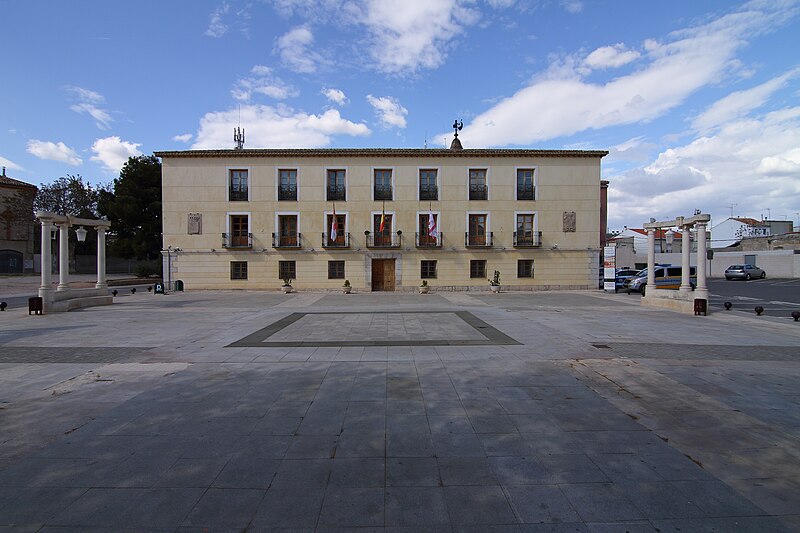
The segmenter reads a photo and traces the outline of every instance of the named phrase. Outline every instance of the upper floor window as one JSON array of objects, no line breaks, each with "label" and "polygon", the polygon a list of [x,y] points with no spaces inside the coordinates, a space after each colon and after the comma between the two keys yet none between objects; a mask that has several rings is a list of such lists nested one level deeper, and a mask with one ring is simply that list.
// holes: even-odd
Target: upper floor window
[{"label": "upper floor window", "polygon": [[374,172],[374,200],[393,200],[392,179],[392,169],[376,169]]},{"label": "upper floor window", "polygon": [[228,186],[229,186],[228,197],[229,201],[249,201],[248,169],[229,169]]},{"label": "upper floor window", "polygon": [[518,213],[516,216],[516,222],[515,226],[516,230],[513,235],[513,245],[516,247],[537,247],[541,245],[539,235],[535,230],[535,224],[534,220],[535,216],[533,213]]},{"label": "upper floor window", "polygon": [[228,225],[229,233],[222,233],[223,241],[223,248],[247,248],[252,247],[252,235],[249,230],[249,214],[232,214],[228,216]]},{"label": "upper floor window", "polygon": [[327,173],[326,183],[327,201],[346,201],[346,171],[343,169],[329,169]]},{"label": "upper floor window", "polygon": [[438,200],[437,169],[421,169],[419,172],[419,199],[422,200],[434,201]]},{"label": "upper floor window", "polygon": [[535,200],[534,177],[534,169],[517,169],[517,192],[516,194],[517,200]]},{"label": "upper floor window", "polygon": [[298,201],[297,176],[297,169],[281,169],[278,171],[279,175],[279,180],[278,201]]},{"label": "upper floor window", "polygon": [[300,247],[300,235],[298,232],[298,216],[293,214],[287,214],[285,215],[278,215],[278,234],[274,247]]},{"label": "upper floor window", "polygon": [[488,170],[484,169],[469,169],[469,200],[488,200],[488,189],[486,175]]}]

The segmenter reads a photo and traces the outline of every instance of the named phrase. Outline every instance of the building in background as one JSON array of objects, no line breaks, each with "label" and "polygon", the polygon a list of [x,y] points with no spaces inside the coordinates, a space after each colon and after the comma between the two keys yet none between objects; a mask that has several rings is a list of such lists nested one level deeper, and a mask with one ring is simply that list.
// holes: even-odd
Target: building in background
[{"label": "building in background", "polygon": [[38,190],[36,186],[6,176],[6,168],[3,166],[0,178],[0,274],[33,272],[34,266],[34,237],[36,233],[34,229],[33,203]]},{"label": "building in background", "polygon": [[182,280],[187,289],[278,289],[283,278],[290,278],[296,289],[338,289],[347,278],[355,291],[414,290],[424,281],[436,290],[486,289],[495,269],[500,271],[503,288],[528,290],[597,288],[602,220],[600,162],[606,151],[492,149],[465,150],[455,143],[450,149],[246,149],[155,152],[163,164],[164,279]]}]

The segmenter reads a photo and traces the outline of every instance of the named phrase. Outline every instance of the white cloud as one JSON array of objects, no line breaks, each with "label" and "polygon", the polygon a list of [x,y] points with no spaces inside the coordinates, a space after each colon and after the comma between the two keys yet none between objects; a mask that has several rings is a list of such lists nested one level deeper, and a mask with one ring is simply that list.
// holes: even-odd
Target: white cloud
[{"label": "white cloud", "polygon": [[171,139],[174,141],[180,142],[187,143],[193,138],[193,134],[189,133],[185,133],[187,134],[182,134],[176,135]]},{"label": "white cloud", "polygon": [[127,162],[130,157],[142,155],[138,148],[141,144],[123,141],[117,136],[110,136],[105,138],[97,139],[91,148],[95,155],[90,159],[99,163],[108,171],[119,172],[123,165]]},{"label": "white cloud", "polygon": [[367,100],[374,109],[381,123],[385,127],[391,127],[406,128],[406,117],[408,110],[400,104],[397,99],[389,96],[385,97],[375,97],[371,95],[367,95]]},{"label": "white cloud", "polygon": [[73,149],[68,147],[62,142],[55,143],[48,141],[43,141],[32,139],[27,142],[27,152],[41,159],[56,161],[75,166],[82,164],[82,160]]},{"label": "white cloud", "polygon": [[206,36],[217,38],[222,37],[228,30],[228,25],[223,22],[223,17],[229,12],[230,8],[229,4],[227,2],[223,2],[220,6],[215,9],[210,15],[210,20],[209,25],[205,33]]},{"label": "white cloud", "polygon": [[297,96],[299,92],[296,88],[286,83],[282,80],[272,74],[272,69],[262,65],[256,65],[251,70],[252,76],[238,80],[235,86],[232,90],[233,97],[237,100],[245,102],[250,101],[254,93],[260,94],[279,100]]},{"label": "white cloud", "polygon": [[561,0],[561,6],[568,12],[573,14],[577,14],[583,12],[584,3],[579,0]]},{"label": "white cloud", "polygon": [[262,105],[244,105],[240,108],[217,112],[209,112],[201,119],[200,126],[193,149],[216,149],[233,147],[232,128],[241,122],[246,131],[246,147],[257,148],[311,148],[328,146],[331,142],[331,137],[335,135],[364,136],[372,133],[366,125],[343,119],[337,110],[331,109],[319,115],[298,112],[286,107],[274,107]]},{"label": "white cloud", "polygon": [[344,92],[338,89],[328,88],[322,90],[322,94],[324,94],[328,100],[340,106],[345,105],[348,101],[348,100]]},{"label": "white cloud", "polygon": [[72,95],[79,102],[70,106],[70,109],[80,114],[87,114],[95,119],[97,127],[102,130],[108,130],[110,124],[113,120],[109,112],[98,105],[103,103],[106,99],[101,94],[91,90],[75,86],[67,86],[63,88]]},{"label": "white cloud", "polygon": [[696,130],[705,131],[737,118],[744,116],[751,111],[763,105],[773,93],[785,86],[790,78],[800,74],[800,69],[795,69],[781,76],[776,77],[762,84],[748,90],[736,91],[717,101],[694,119],[693,126]]},{"label": "white cloud", "polygon": [[21,166],[8,159],[1,156],[0,157],[0,166],[3,166],[13,170],[19,170],[21,171],[25,169]]},{"label": "white cloud", "polygon": [[598,69],[615,68],[626,65],[640,57],[640,53],[632,50],[626,50],[625,44],[618,43],[614,45],[601,47],[596,49],[588,55],[584,61],[585,65],[593,69]]},{"label": "white cloud", "polygon": [[687,144],[663,150],[649,165],[610,177],[609,213],[611,226],[633,225],[638,226],[652,216],[678,216],[692,213],[696,207],[710,213],[715,220],[722,220],[730,214],[728,206],[733,203],[738,204],[741,215],[758,215],[769,207],[773,214],[792,214],[800,202],[800,181],[797,177],[800,168],[800,107],[782,109],[757,118],[743,118],[724,125],[714,135],[700,136]]},{"label": "white cloud", "polygon": [[314,37],[310,29],[306,26],[300,26],[293,29],[280,37],[277,42],[277,48],[283,62],[287,67],[295,72],[302,73],[311,73],[317,71],[317,63],[321,62],[321,57],[311,49],[314,41]]},{"label": "white cloud", "polygon": [[644,43],[643,65],[639,70],[603,83],[591,83],[583,80],[575,69],[556,69],[474,118],[462,133],[463,143],[472,147],[523,145],[587,130],[651,120],[662,115],[682,103],[693,92],[718,80],[728,70],[736,52],[746,44],[746,39],[779,26],[793,9],[780,4],[762,3],[756,7],[752,4],[704,24],[674,32],[663,42],[649,40]]},{"label": "white cloud", "polygon": [[104,102],[105,98],[101,94],[94,91],[76,86],[66,86],[65,89],[69,92],[73,94],[77,99],[84,102],[93,103],[100,103]]}]

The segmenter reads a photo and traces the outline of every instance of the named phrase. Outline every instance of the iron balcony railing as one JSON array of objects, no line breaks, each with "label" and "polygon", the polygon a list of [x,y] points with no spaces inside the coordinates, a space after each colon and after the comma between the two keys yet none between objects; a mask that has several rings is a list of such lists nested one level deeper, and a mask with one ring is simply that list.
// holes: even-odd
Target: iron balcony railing
[{"label": "iron balcony railing", "polygon": [[437,201],[438,199],[438,187],[434,185],[432,186],[426,186],[422,185],[424,186],[420,186],[419,193],[420,200]]},{"label": "iron balcony railing", "polygon": [[469,190],[469,200],[488,200],[488,186],[484,184],[484,185],[471,184]]},{"label": "iron balcony railing", "polygon": [[278,192],[278,201],[297,201],[297,186],[293,186],[281,185]]},{"label": "iron balcony railing", "polygon": [[272,233],[273,248],[301,248],[301,239],[302,235],[299,233],[292,233],[284,234]]},{"label": "iron balcony railing", "polygon": [[252,248],[253,242],[252,233],[242,234],[238,234],[222,233],[222,247],[227,249],[240,248]]},{"label": "iron balcony railing", "polygon": [[371,234],[366,236],[366,246],[369,248],[400,248],[402,244],[402,235],[399,231],[398,234]]},{"label": "iron balcony railing", "polygon": [[415,235],[415,244],[417,248],[442,248],[443,234],[439,232],[437,237],[433,237],[429,235],[416,232]]},{"label": "iron balcony railing", "polygon": [[374,186],[374,198],[376,201],[381,200],[387,200],[391,201],[393,198],[393,192],[391,186]]},{"label": "iron balcony railing", "polygon": [[344,185],[339,186],[335,185],[327,185],[327,201],[346,201],[346,190]]},{"label": "iron balcony railing", "polygon": [[518,248],[533,247],[540,247],[542,243],[542,232],[513,232],[513,246]]},{"label": "iron balcony railing", "polygon": [[531,185],[518,185],[517,190],[517,200],[535,200],[535,188]]},{"label": "iron balcony railing", "polygon": [[336,240],[331,240],[329,233],[322,233],[322,248],[350,248],[350,235],[349,231],[344,233],[338,233]]},{"label": "iron balcony railing", "polygon": [[243,189],[234,189],[230,188],[229,191],[229,201],[248,201],[248,189],[241,190]]},{"label": "iron balcony railing", "polygon": [[465,247],[492,247],[493,232],[481,233],[475,233],[465,232]]}]

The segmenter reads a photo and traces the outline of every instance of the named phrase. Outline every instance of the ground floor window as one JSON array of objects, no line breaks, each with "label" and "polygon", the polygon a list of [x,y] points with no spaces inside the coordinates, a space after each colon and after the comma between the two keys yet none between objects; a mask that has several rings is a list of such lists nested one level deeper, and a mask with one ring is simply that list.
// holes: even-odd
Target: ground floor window
[{"label": "ground floor window", "polygon": [[534,260],[530,259],[526,259],[524,260],[518,260],[518,269],[517,278],[534,278]]},{"label": "ground floor window", "polygon": [[230,280],[244,280],[248,279],[248,263],[245,261],[231,261],[230,264]]},{"label": "ground floor window", "polygon": [[421,279],[435,279],[437,276],[436,270],[437,268],[437,260],[422,260],[421,263]]},{"label": "ground floor window", "polygon": [[296,279],[296,261],[279,261],[279,271],[278,275],[279,279],[283,280],[290,279]]},{"label": "ground floor window", "polygon": [[328,261],[328,279],[345,279],[345,261]]},{"label": "ground floor window", "polygon": [[470,260],[470,278],[478,278],[482,279],[486,277],[486,260]]}]

